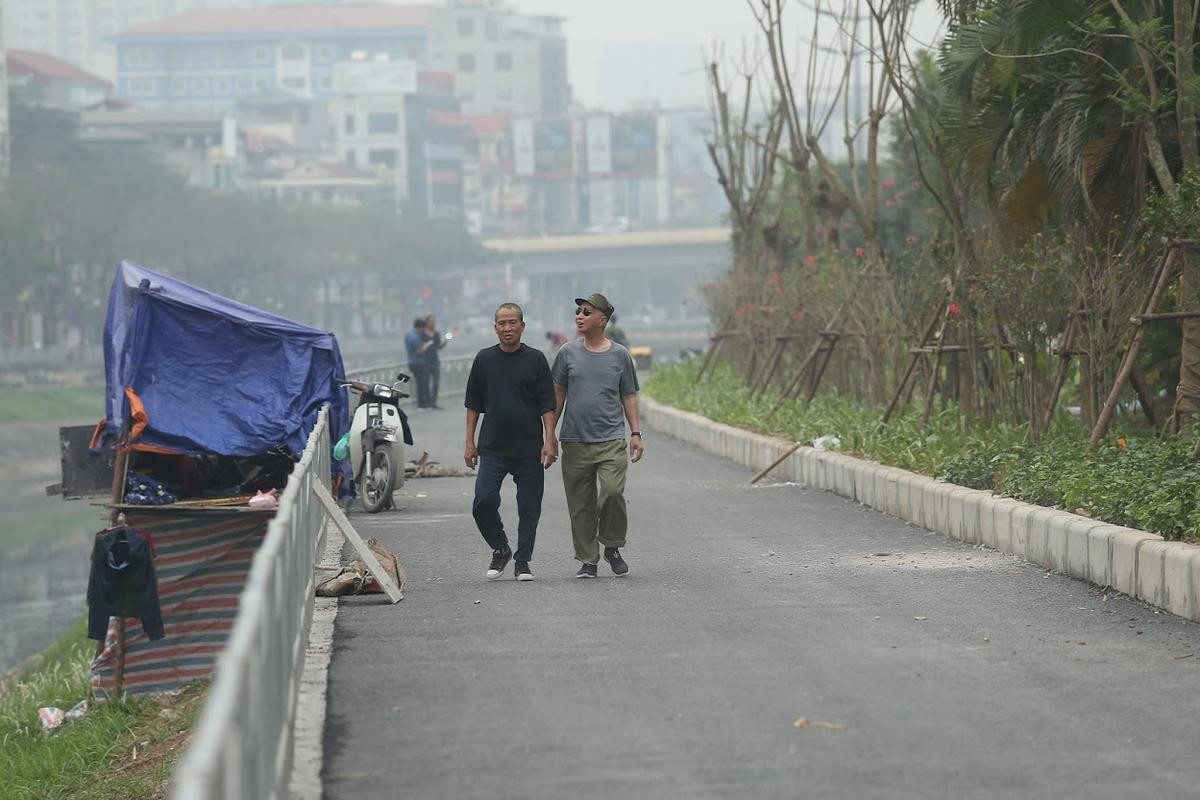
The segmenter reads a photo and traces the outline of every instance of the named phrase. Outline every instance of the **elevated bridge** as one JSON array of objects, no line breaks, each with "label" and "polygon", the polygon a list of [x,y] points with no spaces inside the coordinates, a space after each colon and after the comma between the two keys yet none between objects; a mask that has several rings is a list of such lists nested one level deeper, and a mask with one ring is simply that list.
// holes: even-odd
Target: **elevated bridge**
[{"label": "elevated bridge", "polygon": [[533,313],[546,324],[561,328],[570,327],[570,299],[597,291],[608,295],[626,322],[632,322],[635,316],[649,316],[659,325],[677,325],[704,317],[706,310],[698,289],[703,282],[716,278],[729,268],[729,228],[702,228],[612,233],[608,234],[530,237],[485,240],[484,248],[505,257],[506,280],[519,282]]}]

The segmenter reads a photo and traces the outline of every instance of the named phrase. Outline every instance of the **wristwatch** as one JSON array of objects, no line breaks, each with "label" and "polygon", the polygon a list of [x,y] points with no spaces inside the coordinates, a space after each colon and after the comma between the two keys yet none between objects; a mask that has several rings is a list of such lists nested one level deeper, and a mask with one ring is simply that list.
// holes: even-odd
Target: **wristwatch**
[{"label": "wristwatch", "polygon": [[636,436],[640,438],[642,437],[642,435],[640,431],[633,431],[629,434],[630,436],[631,437]]}]

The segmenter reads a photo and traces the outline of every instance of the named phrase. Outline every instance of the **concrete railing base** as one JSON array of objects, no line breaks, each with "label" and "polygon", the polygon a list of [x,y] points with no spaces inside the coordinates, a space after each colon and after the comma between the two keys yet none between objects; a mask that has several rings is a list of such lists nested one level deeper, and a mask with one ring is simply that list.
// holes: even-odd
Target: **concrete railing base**
[{"label": "concrete railing base", "polygon": [[[1015,555],[1053,571],[1114,589],[1191,620],[1200,621],[1200,604],[1195,596],[1200,588],[1200,546],[1166,541],[1159,535],[1105,523],[1065,511],[1042,507],[939,481],[922,475],[835,452],[801,447],[772,471],[772,476],[837,493],[881,512],[946,535]],[[644,425],[756,470],[767,466],[792,446],[791,442],[735,428],[642,397],[640,405]]]}]

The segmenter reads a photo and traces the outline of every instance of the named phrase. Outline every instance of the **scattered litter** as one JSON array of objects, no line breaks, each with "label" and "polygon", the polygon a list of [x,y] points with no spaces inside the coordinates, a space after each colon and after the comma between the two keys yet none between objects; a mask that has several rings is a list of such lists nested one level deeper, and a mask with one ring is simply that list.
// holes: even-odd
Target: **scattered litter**
[{"label": "scattered litter", "polygon": [[927,616],[914,616],[913,619],[915,621],[925,621],[928,619]]},{"label": "scattered litter", "polygon": [[84,699],[75,704],[70,710],[66,711],[56,707],[43,707],[36,709],[43,731],[48,732],[53,730],[65,723],[82,717],[88,710],[88,701]]},{"label": "scattered litter", "polygon": [[1194,656],[1194,653],[1189,653],[1180,656],[1176,656],[1173,660],[1180,660],[1190,658]]},{"label": "scattered litter", "polygon": [[815,720],[811,720],[805,716],[801,716],[794,721],[794,729],[808,729],[817,728],[838,731],[843,731],[847,730],[849,726],[845,724]]},{"label": "scattered litter", "polygon": [[424,478],[445,477],[473,477],[476,473],[472,470],[450,465],[446,465],[430,460],[427,452],[422,452],[421,457],[415,461],[410,461],[405,464],[405,473],[406,477]]},{"label": "scattered litter", "polygon": [[812,447],[817,450],[825,450],[836,449],[840,447],[840,438],[835,435],[828,434],[818,437],[813,440]]},{"label": "scattered litter", "polygon": [[[356,559],[340,570],[338,574],[319,583],[316,588],[315,595],[323,597],[335,597],[360,594],[375,594],[384,592],[382,587],[369,570],[365,562]],[[404,569],[398,558],[375,538],[369,538],[366,544],[401,594],[402,599],[406,581]]]},{"label": "scattered litter", "polygon": [[260,490],[247,503],[250,508],[275,508],[278,506],[277,489],[273,488],[266,492]]},{"label": "scattered litter", "polygon": [[474,604],[477,604],[475,605],[481,604],[481,602],[480,600],[476,600],[475,599]]}]

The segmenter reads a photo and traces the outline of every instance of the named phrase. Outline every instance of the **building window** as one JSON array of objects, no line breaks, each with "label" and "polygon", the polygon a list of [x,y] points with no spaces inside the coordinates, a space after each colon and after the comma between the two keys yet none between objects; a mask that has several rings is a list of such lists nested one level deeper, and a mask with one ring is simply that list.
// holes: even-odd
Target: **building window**
[{"label": "building window", "polygon": [[513,94],[511,89],[499,89],[497,93],[497,100],[503,103],[512,103]]},{"label": "building window", "polygon": [[344,161],[347,165],[352,166],[356,166],[356,152],[352,150],[345,151]]},{"label": "building window", "polygon": [[335,48],[331,45],[320,45],[317,50],[317,60],[321,63],[330,63],[335,60],[336,52]]},{"label": "building window", "polygon": [[188,78],[176,77],[171,79],[170,87],[170,91],[173,96],[185,96],[188,92]]},{"label": "building window", "polygon": [[396,134],[399,130],[399,114],[388,112],[382,112],[380,113],[369,113],[367,119],[367,132],[372,135],[391,134]]},{"label": "building window", "polygon": [[279,51],[279,58],[283,61],[290,61],[303,60],[307,59],[308,55],[305,45],[292,42],[294,43],[286,43],[280,46]]},{"label": "building window", "polygon": [[307,78],[298,76],[293,76],[289,77],[284,77],[279,84],[285,88],[300,91],[305,91],[308,86]]},{"label": "building window", "polygon": [[397,151],[394,149],[384,149],[380,150],[370,150],[368,153],[368,163],[372,165],[385,166],[390,169],[394,169],[396,165],[396,155]]},{"label": "building window", "polygon": [[254,77],[254,93],[263,93],[267,91],[269,85],[267,79],[262,77]]},{"label": "building window", "polygon": [[127,94],[131,97],[144,97],[156,95],[156,82],[154,79],[142,78],[133,78],[127,80]]},{"label": "building window", "polygon": [[251,60],[253,64],[260,65],[270,64],[270,51],[268,47],[259,45],[252,48],[251,53]]},{"label": "building window", "polygon": [[458,36],[463,37],[473,37],[475,34],[475,20],[470,17],[461,17],[457,19],[457,28]]},{"label": "building window", "polygon": [[191,80],[191,93],[194,95],[208,95],[211,90],[211,80],[207,77],[198,77]]},{"label": "building window", "polygon": [[319,77],[319,87],[321,91],[330,92],[333,90],[333,75],[325,74]]},{"label": "building window", "polygon": [[511,52],[504,51],[495,53],[494,62],[496,71],[505,72],[511,71],[513,66],[513,56]]},{"label": "building window", "polygon": [[231,88],[231,82],[229,78],[225,77],[217,77],[212,80],[212,92],[216,95],[226,95],[230,94]]},{"label": "building window", "polygon": [[471,73],[475,71],[475,56],[471,53],[462,53],[458,55],[457,62],[459,72],[467,73]]},{"label": "building window", "polygon": [[249,77],[243,75],[237,77],[236,81],[237,93],[242,95],[249,94],[251,90],[251,82]]},{"label": "building window", "polygon": [[345,114],[344,123],[344,133],[350,135],[355,134],[356,124],[356,116],[351,113]]},{"label": "building window", "polygon": [[126,50],[124,56],[124,62],[127,67],[144,67],[152,65],[154,60],[154,53],[152,49],[147,47],[131,47]]}]

